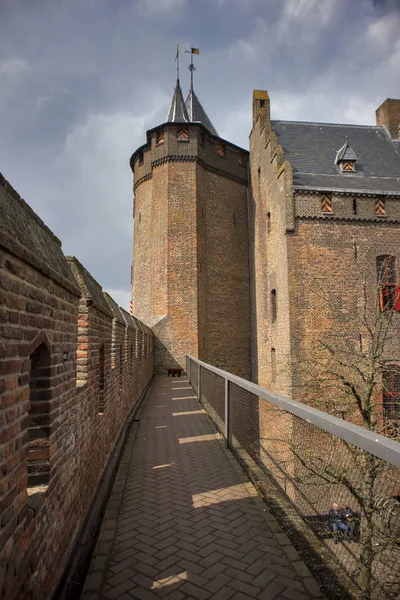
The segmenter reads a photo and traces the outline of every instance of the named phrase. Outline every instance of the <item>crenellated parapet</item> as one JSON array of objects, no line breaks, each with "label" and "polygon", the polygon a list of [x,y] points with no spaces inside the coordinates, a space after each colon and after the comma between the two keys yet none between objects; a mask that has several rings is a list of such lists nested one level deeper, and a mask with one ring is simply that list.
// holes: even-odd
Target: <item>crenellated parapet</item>
[{"label": "crenellated parapet", "polygon": [[241,148],[221,138],[211,135],[203,125],[191,123],[183,124],[169,123],[167,122],[147,132],[147,143],[135,151],[130,160],[130,165],[134,175],[134,190],[153,176],[154,169],[164,164],[180,162],[195,162],[205,169],[226,178],[234,180],[247,186],[247,175],[248,151]]},{"label": "crenellated parapet", "polygon": [[90,507],[108,464],[123,433],[126,420],[135,408],[153,373],[152,332],[115,303],[77,258],[64,256],[61,243],[4,178],[0,176],[0,436],[2,448],[0,455],[0,518],[2,525],[0,547],[1,596],[10,600],[51,598],[84,520],[90,517]]}]

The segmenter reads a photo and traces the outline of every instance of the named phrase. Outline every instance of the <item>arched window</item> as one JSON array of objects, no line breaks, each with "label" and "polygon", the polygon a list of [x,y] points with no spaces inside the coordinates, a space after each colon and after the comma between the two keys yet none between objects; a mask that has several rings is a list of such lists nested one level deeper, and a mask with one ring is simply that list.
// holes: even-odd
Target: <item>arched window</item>
[{"label": "arched window", "polygon": [[395,434],[398,432],[400,423],[400,365],[397,364],[387,365],[387,366],[383,374],[383,406],[386,432],[390,434]]},{"label": "arched window", "polygon": [[377,258],[377,275],[379,290],[379,307],[381,312],[393,310],[396,302],[396,288],[397,284],[396,271],[396,257],[385,255]]},{"label": "arched window", "polygon": [[271,290],[271,320],[272,322],[276,321],[277,317],[277,294],[275,289]]},{"label": "arched window", "polygon": [[50,475],[50,447],[51,406],[50,402],[51,398],[51,357],[50,352],[44,342],[30,355],[31,367],[29,384],[30,392],[29,425],[29,448],[27,460],[28,476],[28,486],[46,485],[49,481]]}]

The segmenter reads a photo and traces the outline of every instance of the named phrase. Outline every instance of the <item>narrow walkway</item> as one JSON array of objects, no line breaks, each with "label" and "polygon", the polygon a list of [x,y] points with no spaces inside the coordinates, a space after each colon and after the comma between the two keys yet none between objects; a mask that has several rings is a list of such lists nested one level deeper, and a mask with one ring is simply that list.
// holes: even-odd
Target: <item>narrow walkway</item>
[{"label": "narrow walkway", "polygon": [[131,433],[117,475],[83,593],[83,600],[120,600],[166,598],[173,600],[228,600],[265,599],[306,600],[323,597],[315,581],[293,547],[229,452],[225,450],[222,439],[198,402],[186,378],[157,377],[149,390],[138,428]]}]

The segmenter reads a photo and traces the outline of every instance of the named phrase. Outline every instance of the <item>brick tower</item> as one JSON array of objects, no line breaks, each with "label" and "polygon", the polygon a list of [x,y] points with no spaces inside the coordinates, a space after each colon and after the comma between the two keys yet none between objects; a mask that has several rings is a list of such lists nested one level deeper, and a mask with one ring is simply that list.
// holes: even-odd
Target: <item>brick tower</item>
[{"label": "brick tower", "polygon": [[161,371],[166,367],[185,366],[185,352],[245,377],[251,376],[250,339],[250,290],[248,258],[247,193],[247,174],[248,152],[220,138],[203,109],[192,86],[185,103],[178,78],[166,123],[147,131],[147,142],[133,153],[130,162],[134,177],[134,240],[132,290],[133,314],[151,327],[156,337],[155,358],[155,371]]}]

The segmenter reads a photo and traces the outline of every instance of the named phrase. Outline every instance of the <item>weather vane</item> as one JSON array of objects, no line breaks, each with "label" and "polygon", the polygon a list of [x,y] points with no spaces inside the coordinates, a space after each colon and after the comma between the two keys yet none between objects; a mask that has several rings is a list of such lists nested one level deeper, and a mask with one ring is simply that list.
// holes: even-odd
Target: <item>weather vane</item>
[{"label": "weather vane", "polygon": [[184,52],[192,54],[191,55],[191,62],[188,68],[190,72],[191,76],[191,81],[190,90],[193,91],[193,72],[195,71],[195,67],[193,63],[193,55],[197,55],[199,54],[199,50],[200,49],[191,47],[191,49]]}]

